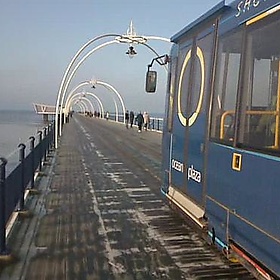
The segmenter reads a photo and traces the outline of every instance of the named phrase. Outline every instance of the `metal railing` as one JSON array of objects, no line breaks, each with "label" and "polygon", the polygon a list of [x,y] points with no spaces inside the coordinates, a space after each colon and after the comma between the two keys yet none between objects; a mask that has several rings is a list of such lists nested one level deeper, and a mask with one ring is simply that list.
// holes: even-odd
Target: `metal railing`
[{"label": "metal railing", "polygon": [[150,120],[150,128],[153,130],[159,131],[163,131],[163,118],[157,118],[151,117]]},{"label": "metal railing", "polygon": [[[150,117],[150,122],[148,126],[148,130],[149,129],[157,131],[161,131],[162,133],[163,127],[163,120],[165,119],[158,117]],[[116,114],[114,113],[109,113],[109,117],[108,119],[112,121],[121,122],[119,123],[124,123],[124,118],[123,114],[119,114],[117,117],[118,121],[116,121]],[[135,118],[132,124],[137,125],[137,122]],[[104,118],[106,118],[106,113],[105,116]],[[93,114],[92,117],[94,117]],[[101,119],[101,116],[100,117]]]},{"label": "metal railing", "polygon": [[54,143],[54,123],[52,123],[41,131],[39,131],[36,138],[32,135],[29,139],[29,150],[26,151],[27,145],[21,142],[18,146],[18,160],[13,169],[7,172],[7,166],[8,160],[2,156],[0,159],[0,255],[7,255],[9,251],[6,245],[6,227],[10,218],[15,211],[21,212],[26,210],[25,205],[24,197],[26,189],[35,190],[35,175],[41,171],[43,164],[47,159],[47,155],[50,153]]}]

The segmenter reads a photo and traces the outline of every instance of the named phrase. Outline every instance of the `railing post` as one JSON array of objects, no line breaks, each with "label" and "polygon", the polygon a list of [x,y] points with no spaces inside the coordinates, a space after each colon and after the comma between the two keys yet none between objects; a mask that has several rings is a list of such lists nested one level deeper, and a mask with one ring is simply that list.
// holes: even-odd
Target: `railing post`
[{"label": "railing post", "polygon": [[157,129],[159,132],[160,128],[160,120],[158,118],[157,122],[158,126],[157,124]]},{"label": "railing post", "polygon": [[43,171],[42,170],[42,158],[43,156],[42,145],[41,141],[42,143],[42,131],[40,131],[38,132],[39,136],[39,151],[40,155],[38,156],[40,156],[39,167],[39,172]]},{"label": "railing post", "polygon": [[43,146],[44,152],[44,162],[46,162],[47,158],[47,153],[48,147],[47,149],[48,143],[46,140],[48,139],[46,139],[47,135],[47,127],[45,127],[44,130],[44,148]]},{"label": "railing post", "polygon": [[6,244],[6,227],[5,223],[6,215],[6,202],[5,195],[6,187],[5,189],[6,179],[6,167],[7,161],[5,158],[1,157],[0,160],[0,210],[1,208],[0,217],[0,253],[1,255],[5,255],[7,251]]},{"label": "railing post", "polygon": [[20,199],[19,204],[18,211],[23,211],[24,209],[24,201],[25,185],[24,187],[25,176],[24,172],[25,170],[24,166],[25,152],[25,148],[26,148],[25,144],[21,143],[18,145],[19,151],[19,160],[21,168],[21,174],[20,191],[21,191],[20,195]]},{"label": "railing post", "polygon": [[52,145],[52,135],[51,124],[49,124],[48,127],[48,155],[50,153]]},{"label": "railing post", "polygon": [[30,146],[31,162],[31,167],[32,173],[30,187],[32,189],[34,189],[35,185],[34,176],[35,178],[35,161],[34,156],[35,158],[34,151],[34,146],[35,138],[36,137],[33,136],[29,137],[30,141]]}]

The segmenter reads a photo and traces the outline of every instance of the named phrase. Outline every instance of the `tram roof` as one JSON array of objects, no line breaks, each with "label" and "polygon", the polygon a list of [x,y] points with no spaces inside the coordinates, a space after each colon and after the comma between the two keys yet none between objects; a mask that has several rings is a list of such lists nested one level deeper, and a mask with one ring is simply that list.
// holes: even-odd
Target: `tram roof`
[{"label": "tram roof", "polygon": [[221,23],[223,26],[223,33],[230,30],[259,15],[271,9],[275,9],[267,13],[270,14],[280,10],[280,0],[260,0],[256,2],[252,0],[249,1],[237,0],[232,1],[228,0],[223,0],[207,12],[178,32],[178,33],[171,37],[171,42],[177,43],[187,34],[193,34],[199,30],[203,25],[208,23],[221,16]]},{"label": "tram roof", "polygon": [[220,2],[207,12],[201,16],[196,20],[192,22],[192,23],[188,25],[176,34],[175,35],[171,37],[171,41],[176,43],[177,42],[188,32],[191,30],[195,29],[201,25],[202,24],[216,17],[221,14],[228,8],[230,8],[225,4],[225,0],[224,0]]}]

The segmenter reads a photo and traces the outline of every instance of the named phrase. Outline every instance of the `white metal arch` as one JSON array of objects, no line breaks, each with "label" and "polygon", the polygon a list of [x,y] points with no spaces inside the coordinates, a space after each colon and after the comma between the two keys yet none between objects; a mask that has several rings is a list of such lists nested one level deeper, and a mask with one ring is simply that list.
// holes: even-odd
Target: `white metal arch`
[{"label": "white metal arch", "polygon": [[81,111],[84,111],[84,106],[83,108],[82,104],[78,103],[80,102],[78,101],[73,105],[76,106],[76,105],[79,106]]},{"label": "white metal arch", "polygon": [[[123,112],[123,116],[125,116],[126,109],[125,108],[124,102],[120,94],[119,93],[113,86],[106,82],[98,80],[94,80],[96,81],[93,81],[95,85],[101,85],[113,92],[117,95],[121,103]],[[123,118],[123,122],[125,123],[125,118]],[[118,121],[117,117],[116,116],[116,121]]]},{"label": "white metal arch", "polygon": [[111,44],[118,43],[118,41],[114,40],[102,44],[98,46],[86,54],[79,62],[72,71],[64,88],[62,94],[61,103],[62,105],[68,88],[71,81],[74,75],[83,62],[92,54],[96,51],[102,48]]},{"label": "white metal arch", "polygon": [[[159,40],[164,41],[170,43],[170,39],[162,37],[156,36],[141,36],[137,35],[133,28],[132,20],[129,27],[125,35],[111,34],[106,34],[98,36],[90,40],[80,48],[71,61],[68,66],[65,72],[62,80],[60,86],[57,98],[56,105],[55,121],[58,123],[58,118],[59,112],[62,108],[63,101],[65,97],[65,94],[70,83],[72,78],[79,67],[86,58],[94,52],[99,49],[110,44],[117,43],[117,42],[121,43],[134,44],[141,44],[146,45],[147,40]],[[74,70],[71,74],[71,77],[69,77],[66,86],[65,83],[68,75],[72,66],[84,49],[94,42],[100,39],[107,37],[114,37],[115,35],[115,40],[101,44],[101,45],[95,48],[84,57],[82,59],[76,66]],[[58,127],[56,124],[55,129],[55,146],[57,149]],[[63,98],[60,97],[63,91]],[[61,136],[61,130],[60,133]]]},{"label": "white metal arch", "polygon": [[102,103],[99,97],[93,93],[89,92],[86,92],[86,94],[91,96],[94,97],[97,101],[99,106],[99,110],[101,113],[102,118],[104,118],[105,114],[104,116],[104,108]]},{"label": "white metal arch", "polygon": [[[86,109],[88,112],[92,112],[90,111],[94,112],[94,110],[95,110],[93,105],[91,101],[87,98],[82,96],[78,96],[74,97],[73,95],[73,99],[72,97],[69,102],[70,106],[71,106],[72,103],[76,101],[80,101],[80,102],[85,104]],[[87,104],[88,103],[83,102],[86,101],[87,101],[90,106],[91,106],[91,111],[89,108]]]},{"label": "white metal arch", "polygon": [[79,101],[78,99],[76,104],[79,104],[82,108],[83,113],[85,114],[86,110],[86,107],[84,102],[80,100]]},{"label": "white metal arch", "polygon": [[92,110],[93,113],[95,110],[95,109],[92,103],[88,98],[84,96],[84,93],[78,92],[80,93],[73,94],[69,100],[68,101],[68,102],[65,107],[65,115],[68,115],[69,114],[70,108],[73,102],[78,99],[87,100],[91,106]]},{"label": "white metal arch", "polygon": [[[69,100],[76,90],[86,85],[93,85],[93,86],[97,85],[101,85],[108,89],[115,94],[118,98],[122,106],[123,114],[124,117],[125,113],[125,105],[123,99],[117,90],[111,85],[110,84],[103,81],[97,80],[89,80],[91,81],[86,81],[82,82],[79,84],[73,89],[71,91],[67,97],[65,104],[69,104]],[[60,114],[60,123],[59,130],[61,136],[62,130],[62,114]],[[118,110],[116,109],[116,117],[116,121],[118,121]],[[66,109],[64,113],[66,113],[70,110],[65,106]],[[114,98],[115,107],[117,108],[115,99]],[[125,120],[124,121],[125,123]]]}]

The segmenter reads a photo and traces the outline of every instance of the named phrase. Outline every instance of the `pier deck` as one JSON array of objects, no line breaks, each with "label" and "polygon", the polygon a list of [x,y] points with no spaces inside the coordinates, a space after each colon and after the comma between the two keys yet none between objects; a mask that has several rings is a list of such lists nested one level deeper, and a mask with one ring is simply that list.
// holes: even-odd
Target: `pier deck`
[{"label": "pier deck", "polygon": [[12,265],[2,268],[0,279],[26,279],[30,280],[47,279],[129,279],[255,279],[252,275],[239,264],[228,261],[213,247],[208,245],[199,235],[168,207],[160,193],[161,177],[161,134],[149,131],[138,133],[136,128],[128,129],[122,124],[98,119],[75,116],[65,125],[59,146],[47,166],[48,175],[42,177],[39,188],[41,193],[30,198],[28,204],[33,215],[16,223],[8,245],[18,257],[18,261]]}]

